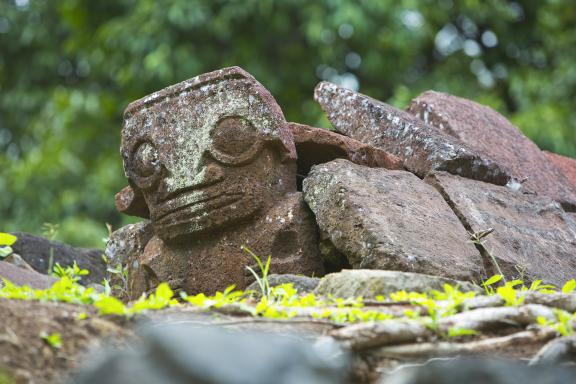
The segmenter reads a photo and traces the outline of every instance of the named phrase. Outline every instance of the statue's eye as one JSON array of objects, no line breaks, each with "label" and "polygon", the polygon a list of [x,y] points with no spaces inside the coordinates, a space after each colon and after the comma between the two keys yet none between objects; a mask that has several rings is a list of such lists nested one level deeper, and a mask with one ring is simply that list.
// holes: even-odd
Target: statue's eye
[{"label": "statue's eye", "polygon": [[212,144],[214,148],[219,152],[229,156],[239,156],[245,153],[249,150],[256,144],[258,137],[258,132],[252,124],[244,118],[240,117],[226,117],[218,122],[216,126],[211,132]]},{"label": "statue's eye", "polygon": [[160,170],[160,163],[158,158],[158,154],[156,148],[149,142],[144,142],[140,144],[134,153],[133,158],[133,164],[134,170],[139,176],[143,177],[147,177],[152,175]]}]

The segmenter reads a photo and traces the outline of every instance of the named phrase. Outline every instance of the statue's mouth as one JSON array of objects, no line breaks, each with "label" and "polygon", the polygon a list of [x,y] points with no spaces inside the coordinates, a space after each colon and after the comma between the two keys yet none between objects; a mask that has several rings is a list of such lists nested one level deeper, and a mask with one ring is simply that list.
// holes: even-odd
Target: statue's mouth
[{"label": "statue's mouth", "polygon": [[183,196],[179,196],[162,204],[154,209],[152,215],[157,224],[174,224],[185,221],[208,214],[213,211],[233,204],[241,200],[244,194],[236,192],[224,192],[212,195],[193,193],[187,194]]}]

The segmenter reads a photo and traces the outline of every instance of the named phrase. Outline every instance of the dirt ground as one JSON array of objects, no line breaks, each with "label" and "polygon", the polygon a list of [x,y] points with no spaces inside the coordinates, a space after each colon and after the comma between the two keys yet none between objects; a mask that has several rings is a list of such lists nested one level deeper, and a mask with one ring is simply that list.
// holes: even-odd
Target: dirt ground
[{"label": "dirt ground", "polygon": [[[0,299],[0,384],[11,383],[61,383],[65,381],[65,375],[79,366],[85,353],[92,348],[107,344],[120,344],[133,334],[129,327],[123,327],[122,320],[111,318],[96,317],[94,309],[88,307],[59,303]],[[59,333],[61,340],[61,346],[52,346],[44,337]],[[83,313],[87,314],[85,319],[80,319]]]}]

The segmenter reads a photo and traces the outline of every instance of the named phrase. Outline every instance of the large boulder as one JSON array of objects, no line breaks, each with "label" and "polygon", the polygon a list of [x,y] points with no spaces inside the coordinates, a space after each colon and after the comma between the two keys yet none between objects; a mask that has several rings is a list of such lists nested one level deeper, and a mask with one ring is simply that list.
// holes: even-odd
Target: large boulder
[{"label": "large boulder", "polygon": [[55,241],[51,241],[45,238],[26,233],[15,232],[11,233],[18,238],[12,246],[14,252],[18,254],[33,268],[40,273],[47,274],[48,272],[51,255],[54,266],[58,262],[62,267],[72,266],[75,261],[80,268],[88,270],[90,273],[82,277],[80,281],[82,284],[101,283],[106,271],[106,264],[102,257],[104,251],[96,249],[79,248]]},{"label": "large boulder", "polygon": [[423,120],[424,123],[432,125],[442,131],[457,138],[464,144],[498,163],[499,167],[505,170],[517,180],[522,181],[525,188],[550,197],[568,207],[576,208],[576,183],[570,181],[570,177],[563,176],[561,172],[538,147],[502,115],[492,109],[469,100],[443,93],[428,90],[413,100],[408,109],[409,112]]},{"label": "large boulder", "polygon": [[304,180],[304,197],[315,215],[320,229],[326,232],[337,249],[346,255],[351,266],[356,269],[379,269],[415,272],[466,280],[478,279],[483,272],[481,255],[468,240],[468,235],[456,216],[437,191],[409,172],[363,167],[339,158],[331,162],[313,167],[309,177]]},{"label": "large boulder", "polygon": [[511,180],[510,175],[497,164],[450,135],[410,114],[379,101],[328,82],[321,82],[316,87],[314,96],[326,114],[336,131],[367,144],[380,148],[402,158],[405,168],[423,178],[430,170],[446,171],[466,177],[504,185]]},{"label": "large boulder", "polygon": [[[536,279],[542,279],[549,283],[560,285],[576,276],[576,221],[561,208],[560,204],[548,197],[526,194],[503,187],[464,178],[444,173],[432,173],[425,180],[437,188],[455,211],[469,231],[476,233],[493,227],[494,231],[485,241],[487,249],[495,259],[499,267],[506,276],[521,278],[528,281]],[[485,255],[485,264],[489,273],[497,273],[498,269],[493,263],[489,255]]]},{"label": "large boulder", "polygon": [[424,293],[433,290],[444,291],[444,284],[449,284],[466,292],[470,291],[481,292],[479,287],[469,282],[464,282],[442,277],[416,273],[393,271],[367,270],[344,270],[340,272],[329,274],[322,278],[316,289],[316,293],[320,295],[332,295],[335,297],[341,297],[354,298],[360,296],[367,298],[374,298],[379,295],[385,296],[397,291],[418,292]]}]

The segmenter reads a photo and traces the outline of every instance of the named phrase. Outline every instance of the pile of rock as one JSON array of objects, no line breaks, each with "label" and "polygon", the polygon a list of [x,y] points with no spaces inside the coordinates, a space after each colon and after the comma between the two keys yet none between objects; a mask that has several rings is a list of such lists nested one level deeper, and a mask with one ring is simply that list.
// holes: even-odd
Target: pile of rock
[{"label": "pile of rock", "polygon": [[[477,282],[498,272],[529,281],[536,279],[559,285],[576,275],[576,161],[541,151],[502,115],[475,102],[436,92],[426,92],[414,100],[405,111],[325,81],[316,86],[315,96],[336,132],[286,122],[277,103],[266,89],[242,69],[235,67],[205,74],[170,87],[132,103],[126,110],[122,139],[122,154],[129,185],[115,197],[118,210],[147,220],[114,233],[106,251],[113,263],[128,266],[132,298],[155,288],[160,281],[167,281],[176,290],[211,293],[232,284],[244,289],[252,280],[244,269],[255,262],[239,248],[243,244],[262,257],[272,255],[272,272],[321,275],[344,267],[414,272]],[[472,244],[470,237],[488,229],[493,234],[483,243]]]}]

